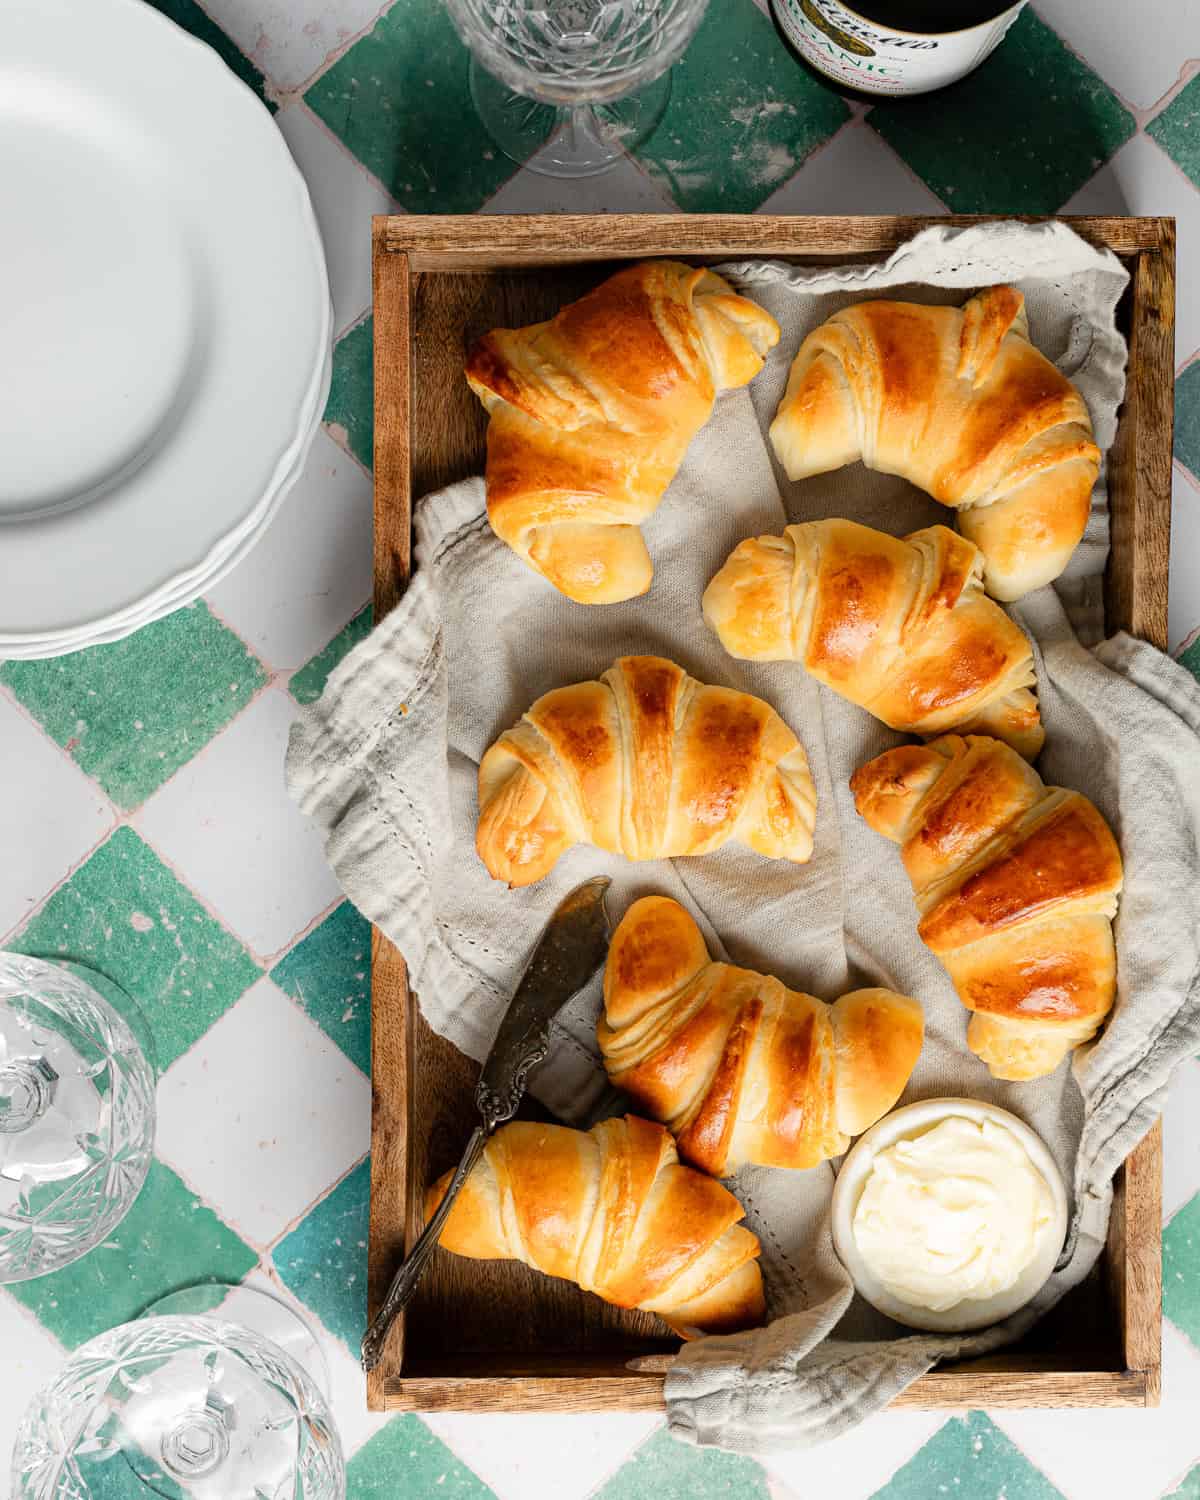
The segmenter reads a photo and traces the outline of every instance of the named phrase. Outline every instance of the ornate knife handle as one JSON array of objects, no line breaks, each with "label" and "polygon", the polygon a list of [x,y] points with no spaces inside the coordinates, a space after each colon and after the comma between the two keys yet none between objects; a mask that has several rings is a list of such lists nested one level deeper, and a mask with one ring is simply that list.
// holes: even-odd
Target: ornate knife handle
[{"label": "ornate knife handle", "polygon": [[411,1299],[439,1241],[440,1235],[457,1195],[482,1153],[491,1132],[489,1127],[481,1124],[475,1128],[442,1202],[399,1269],[390,1286],[382,1306],[365,1333],[361,1347],[361,1364],[368,1374],[378,1366],[391,1327],[398,1315]]}]

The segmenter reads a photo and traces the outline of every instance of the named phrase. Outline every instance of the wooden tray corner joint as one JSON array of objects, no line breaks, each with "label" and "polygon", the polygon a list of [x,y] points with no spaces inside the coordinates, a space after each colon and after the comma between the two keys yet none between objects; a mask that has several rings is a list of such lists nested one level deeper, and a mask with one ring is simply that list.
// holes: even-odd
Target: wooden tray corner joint
[{"label": "wooden tray corner joint", "polygon": [[[375,618],[393,608],[409,579],[412,498],[481,468],[485,417],[461,376],[464,341],[498,324],[515,326],[547,316],[622,260],[665,255],[706,262],[757,254],[811,263],[879,260],[929,223],[969,224],[971,219],[647,215],[504,217],[377,217],[373,230],[375,369]],[[654,1318],[609,1307],[575,1288],[510,1263],[467,1262],[440,1255],[366,1387],[374,1410],[630,1410],[662,1407],[663,1372],[673,1347]],[[1067,1297],[1024,1343],[985,1359],[941,1366],[915,1383],[894,1404],[915,1408],[1149,1406],[1159,1401],[1161,1312],[1161,1133],[1157,1125],[1118,1173],[1107,1249],[1097,1273]],[[1108,469],[1113,542],[1105,587],[1107,623],[1166,647],[1170,517],[1174,299],[1174,223],[1168,218],[1089,218],[1069,220],[1084,237],[1120,256],[1132,278],[1120,312],[1131,351],[1127,392]],[[397,1263],[420,1230],[422,1186],[456,1160],[471,1117],[475,1066],[428,1030],[408,989],[403,958],[378,931],[373,941],[373,1140],[368,1299],[373,1314]]]}]

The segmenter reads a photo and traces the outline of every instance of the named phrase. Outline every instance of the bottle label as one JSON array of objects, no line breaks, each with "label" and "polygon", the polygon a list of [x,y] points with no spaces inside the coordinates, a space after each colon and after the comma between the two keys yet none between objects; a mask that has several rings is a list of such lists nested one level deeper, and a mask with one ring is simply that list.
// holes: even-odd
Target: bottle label
[{"label": "bottle label", "polygon": [[961,30],[934,34],[919,34],[880,25],[861,16],[837,0],[772,0],[773,10],[784,33],[801,55],[821,72],[848,86],[878,94],[911,95],[942,87],[968,74],[997,46],[1025,4],[1020,0],[991,21]]}]

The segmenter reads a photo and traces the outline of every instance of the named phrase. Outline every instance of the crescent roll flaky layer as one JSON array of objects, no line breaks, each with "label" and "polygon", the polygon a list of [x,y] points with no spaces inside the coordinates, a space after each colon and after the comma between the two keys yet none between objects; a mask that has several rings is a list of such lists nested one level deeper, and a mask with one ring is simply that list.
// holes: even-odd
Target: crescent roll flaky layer
[{"label": "crescent roll flaky layer", "polygon": [[497,536],[565,595],[583,604],[611,603],[641,595],[650,587],[653,569],[639,526],[659,504],[692,439],[709,418],[718,391],[745,385],[759,372],[780,331],[774,320],[712,271],[665,260],[641,262],[621,271],[546,322],[515,330],[494,329],[470,348],[466,378],[489,412],[486,475],[488,517]]},{"label": "crescent roll flaky layer", "polygon": [[777,978],[711,960],[699,928],[684,908],[667,897],[647,897],[632,904],[613,936],[604,978],[604,1012],[597,1036],[610,1078],[642,1111],[664,1122],[675,1136],[681,1156],[703,1170],[721,1177],[748,1163],[806,1169],[845,1151],[852,1136],[864,1131],[896,1104],[915,1066],[923,1041],[923,1016],[917,1001],[883,989],[860,989],[828,1005],[808,994],[787,989]]},{"label": "crescent roll flaky layer", "polygon": [[1110,829],[1094,805],[1078,792],[1047,785],[1011,748],[993,738],[946,736],[926,746],[903,746],[880,755],[857,770],[850,782],[858,811],[875,830],[899,844],[919,912],[918,933],[947,969],[965,1006],[973,1012],[967,1043],[999,1079],[1026,1080],[1052,1072],[1070,1050],[1093,1037],[1114,1004],[1116,959],[1112,925],[1123,876],[1120,852]]},{"label": "crescent roll flaky layer", "polygon": [[838,312],[803,340],[770,433],[779,460],[792,480],[822,473],[861,459],[871,469],[899,475],[958,512],[959,530],[979,547],[985,559],[985,587],[996,599],[1013,600],[1059,576],[1084,533],[1100,461],[1085,403],[1070,381],[1030,343],[1022,295],[1010,286],[996,286],[975,295],[960,309],[884,300],[859,303]]},{"label": "crescent roll flaky layer", "polygon": [[981,588],[982,555],[974,545],[944,526],[933,526],[900,539],[847,520],[831,519],[787,527],[783,535],[752,538],[740,543],[704,591],[703,616],[732,656],[752,660],[796,660],[821,682],[897,730],[935,736],[953,728],[977,730],[1004,739],[1031,760],[1045,740],[1037,704],[1032,649],[1023,632]]},{"label": "crescent roll flaky layer", "polygon": [[[518,1260],[546,1274],[573,1281],[615,1305],[657,1313],[685,1338],[750,1328],[764,1321],[765,1309],[757,1237],[739,1223],[744,1211],[736,1198],[717,1181],[679,1163],[673,1139],[661,1125],[629,1116],[605,1120],[586,1132],[555,1125],[518,1121],[503,1126],[494,1133],[451,1210],[438,1243],[449,1252],[473,1258]],[[449,1171],[427,1191],[426,1216],[433,1215],[453,1175]]]},{"label": "crescent roll flaky layer", "polygon": [[581,841],[636,860],[704,854],[734,839],[769,857],[805,862],[812,856],[816,795],[802,744],[772,708],[753,695],[700,683],[672,662],[655,656],[622,657],[598,679],[547,692],[487,750],[480,764],[476,850],[491,875],[516,886],[542,879],[565,849]]}]

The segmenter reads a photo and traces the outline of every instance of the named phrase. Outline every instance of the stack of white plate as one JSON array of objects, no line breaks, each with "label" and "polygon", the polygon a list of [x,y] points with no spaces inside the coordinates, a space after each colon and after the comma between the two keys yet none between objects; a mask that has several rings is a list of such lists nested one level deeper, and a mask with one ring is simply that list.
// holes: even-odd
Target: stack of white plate
[{"label": "stack of white plate", "polygon": [[0,60],[0,174],[4,215],[0,241],[0,658],[45,657],[118,638],[196,598],[232,568],[258,540],[302,466],[329,392],[331,309],[323,250],[305,185],[267,109],[209,49],[139,0],[7,0]]}]

